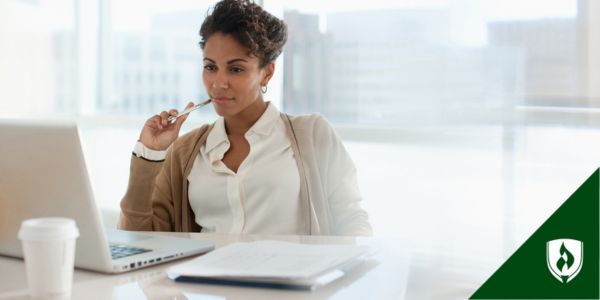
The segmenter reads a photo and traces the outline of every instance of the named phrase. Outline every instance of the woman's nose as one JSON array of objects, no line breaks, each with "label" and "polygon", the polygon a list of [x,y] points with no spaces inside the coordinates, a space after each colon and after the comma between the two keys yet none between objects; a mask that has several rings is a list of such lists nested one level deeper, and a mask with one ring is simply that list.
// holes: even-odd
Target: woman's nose
[{"label": "woman's nose", "polygon": [[229,84],[227,76],[226,76],[220,72],[218,72],[215,77],[213,82],[212,85],[213,88],[227,89],[229,86]]}]

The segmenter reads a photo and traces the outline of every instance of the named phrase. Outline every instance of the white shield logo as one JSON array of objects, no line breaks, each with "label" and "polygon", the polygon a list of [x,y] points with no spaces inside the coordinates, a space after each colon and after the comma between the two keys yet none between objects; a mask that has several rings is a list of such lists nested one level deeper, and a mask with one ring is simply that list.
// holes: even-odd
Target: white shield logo
[{"label": "white shield logo", "polygon": [[556,239],[547,242],[547,265],[552,275],[562,283],[567,283],[577,276],[581,269],[583,262],[583,242],[572,239]]}]

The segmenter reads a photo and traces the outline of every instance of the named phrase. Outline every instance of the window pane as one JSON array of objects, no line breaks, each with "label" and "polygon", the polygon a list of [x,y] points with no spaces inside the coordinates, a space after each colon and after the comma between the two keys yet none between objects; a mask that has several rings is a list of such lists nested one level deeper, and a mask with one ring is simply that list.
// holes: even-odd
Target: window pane
[{"label": "window pane", "polygon": [[77,65],[78,50],[76,37],[75,4],[74,0],[5,0],[0,2],[0,81],[3,98],[0,102],[0,116],[16,116],[37,114],[68,113],[78,110],[79,104],[76,97],[78,90]]},{"label": "window pane", "polygon": [[212,1],[162,1],[130,0],[128,1],[111,1],[103,17],[103,29],[107,32],[101,36],[102,49],[100,65],[101,74],[97,111],[104,113],[120,113],[148,115],[172,108],[183,108],[188,101],[197,102],[207,97],[201,81],[202,52],[198,44],[200,40],[198,32],[207,10]]},{"label": "window pane", "polygon": [[[588,46],[599,40],[592,24],[594,11],[588,10],[589,2],[571,0],[551,1],[472,1],[331,1],[320,3],[288,0],[273,6],[272,10],[281,12],[290,29],[290,37],[284,53],[283,106],[290,113],[321,112],[336,123],[389,126],[396,127],[435,124],[496,124],[509,121],[536,121],[533,117],[522,111],[539,107],[567,107],[587,108],[599,106],[598,78],[588,63],[598,60],[598,54]],[[558,117],[551,122],[566,123],[571,122]],[[578,124],[586,121],[571,120]]]}]

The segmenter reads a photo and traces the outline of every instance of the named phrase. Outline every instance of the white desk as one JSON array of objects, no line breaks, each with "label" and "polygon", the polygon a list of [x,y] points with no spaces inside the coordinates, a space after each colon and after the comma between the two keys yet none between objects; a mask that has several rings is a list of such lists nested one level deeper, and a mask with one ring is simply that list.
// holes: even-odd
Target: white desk
[{"label": "white desk", "polygon": [[[177,283],[167,278],[165,272],[167,268],[182,261],[177,261],[118,275],[108,275],[80,270],[75,271],[72,295],[72,299],[192,299],[200,300],[227,299],[467,299],[490,274],[490,266],[482,269],[478,263],[460,258],[444,255],[445,251],[411,247],[408,242],[397,239],[330,237],[304,236],[242,236],[193,233],[189,234],[155,233],[189,237],[196,239],[205,239],[215,241],[217,248],[233,242],[267,239],[324,244],[354,243],[372,245],[380,249],[373,259],[334,283],[311,292],[201,284]],[[25,267],[22,260],[4,257],[0,257],[0,299],[28,299]]]}]

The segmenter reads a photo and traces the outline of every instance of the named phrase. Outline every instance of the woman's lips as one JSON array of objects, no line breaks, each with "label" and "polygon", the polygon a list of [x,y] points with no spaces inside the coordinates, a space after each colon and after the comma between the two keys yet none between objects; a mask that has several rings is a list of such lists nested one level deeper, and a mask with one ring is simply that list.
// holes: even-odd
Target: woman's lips
[{"label": "woman's lips", "polygon": [[214,97],[213,96],[212,101],[217,104],[222,104],[227,103],[233,100],[233,98],[223,97]]}]

